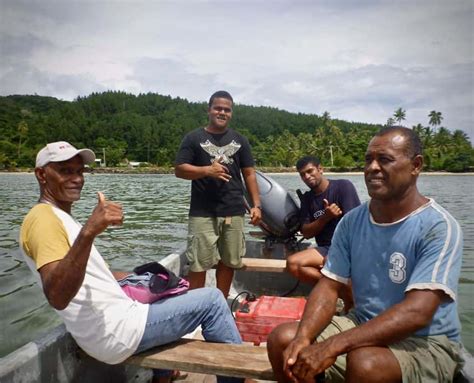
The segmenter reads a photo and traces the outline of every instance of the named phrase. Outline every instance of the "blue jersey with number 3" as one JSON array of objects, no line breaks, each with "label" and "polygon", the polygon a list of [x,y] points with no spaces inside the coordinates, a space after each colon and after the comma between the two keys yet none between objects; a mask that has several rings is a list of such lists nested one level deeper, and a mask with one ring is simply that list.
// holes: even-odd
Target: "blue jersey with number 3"
[{"label": "blue jersey with number 3", "polygon": [[396,222],[388,224],[379,224],[374,221],[369,211],[368,202],[348,213],[340,222],[335,232],[327,261],[322,273],[330,278],[346,283],[351,278],[355,304],[355,314],[361,322],[368,321],[404,299],[406,292],[416,289],[439,290],[445,292],[446,298],[436,312],[430,325],[418,331],[415,335],[421,336],[445,334],[451,340],[460,341],[460,327],[456,299],[461,266],[463,242],[461,229],[457,221],[444,209],[433,200],[430,201],[406,217]]}]

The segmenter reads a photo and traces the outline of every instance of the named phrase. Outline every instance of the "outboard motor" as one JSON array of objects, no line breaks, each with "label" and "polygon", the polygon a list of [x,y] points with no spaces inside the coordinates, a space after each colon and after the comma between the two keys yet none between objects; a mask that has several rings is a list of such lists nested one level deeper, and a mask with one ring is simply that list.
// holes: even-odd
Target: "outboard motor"
[{"label": "outboard motor", "polygon": [[[299,214],[299,203],[280,185],[276,181],[260,172],[256,170],[256,178],[259,189],[262,209],[262,218],[260,226],[266,237],[273,241],[284,242],[288,242],[295,239],[295,235],[298,231],[300,227]],[[248,201],[249,199],[247,195],[247,206],[249,206]]]}]

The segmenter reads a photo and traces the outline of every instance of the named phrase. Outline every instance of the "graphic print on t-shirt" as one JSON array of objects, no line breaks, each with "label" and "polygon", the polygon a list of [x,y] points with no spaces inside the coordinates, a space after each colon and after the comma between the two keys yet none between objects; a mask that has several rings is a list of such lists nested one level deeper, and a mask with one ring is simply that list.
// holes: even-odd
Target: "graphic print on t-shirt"
[{"label": "graphic print on t-shirt", "polygon": [[208,140],[207,139],[205,143],[200,143],[200,145],[211,157],[211,163],[217,160],[221,163],[227,164],[231,164],[235,161],[231,158],[240,148],[242,146],[233,140],[228,144],[224,146],[220,147],[215,145]]},{"label": "graphic print on t-shirt", "polygon": [[325,209],[321,209],[321,210],[316,211],[313,215],[314,218],[317,219],[325,214]]}]

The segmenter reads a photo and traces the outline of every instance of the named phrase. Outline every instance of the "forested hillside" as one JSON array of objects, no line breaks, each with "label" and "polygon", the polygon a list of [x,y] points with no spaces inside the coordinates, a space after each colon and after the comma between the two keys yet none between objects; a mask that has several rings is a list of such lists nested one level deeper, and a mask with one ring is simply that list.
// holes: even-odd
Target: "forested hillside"
[{"label": "forested hillside", "polygon": [[[36,151],[50,141],[66,140],[78,147],[88,147],[94,150],[99,159],[105,157],[108,166],[116,166],[127,161],[145,162],[159,166],[172,166],[179,144],[185,133],[207,123],[207,105],[203,103],[193,103],[183,99],[149,93],[136,96],[122,92],[106,92],[78,98],[72,102],[39,96],[14,96],[0,97],[0,168],[33,167]],[[291,167],[301,155],[312,154],[319,156],[325,166],[336,170],[359,169],[363,167],[365,149],[370,137],[382,126],[331,119],[328,111],[321,116],[290,113],[276,108],[235,105],[231,127],[249,137],[258,166]],[[433,111],[437,120],[430,113],[430,127],[419,124],[412,128],[420,135],[425,147],[426,170],[466,171],[474,165],[473,147],[463,131],[438,127],[441,121],[441,113]],[[400,108],[393,116],[402,124],[404,111]],[[388,124],[396,122],[390,118]]]}]

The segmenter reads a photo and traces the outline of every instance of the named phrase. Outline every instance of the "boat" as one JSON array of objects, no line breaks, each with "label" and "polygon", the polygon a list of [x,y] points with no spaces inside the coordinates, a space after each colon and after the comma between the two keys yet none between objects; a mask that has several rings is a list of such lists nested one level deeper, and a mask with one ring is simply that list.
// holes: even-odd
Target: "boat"
[{"label": "boat", "polygon": [[[86,355],[77,345],[64,326],[60,325],[40,338],[27,344],[8,355],[0,359],[0,383],[69,383],[74,382],[103,383],[132,382],[136,383],[149,382],[151,377],[151,370],[124,363],[116,365],[109,365],[98,361]],[[230,294],[229,307],[234,308],[234,298],[246,292],[260,296],[308,296],[311,286],[299,282],[288,273],[261,271],[247,271],[243,269],[235,272]],[[285,260],[288,254],[301,250],[311,244],[297,239],[293,219],[286,219],[285,224],[272,222],[273,217],[268,214],[263,216],[262,234],[253,233],[259,239],[253,238],[246,241],[246,258],[270,259]],[[280,210],[278,216],[291,217],[298,206],[296,201],[291,202],[285,192],[279,188],[274,188],[275,182],[268,177],[260,175],[258,179],[262,190],[266,190],[273,198],[282,198],[283,203],[276,203]],[[184,248],[175,253],[170,254],[159,262],[179,276],[186,275],[188,268]],[[456,377],[455,383],[474,382],[474,359],[464,348],[463,355],[467,363],[461,374]],[[215,270],[209,270],[207,276],[207,285],[215,286]],[[263,183],[268,183],[266,189],[262,187]]]},{"label": "boat", "polygon": [[[90,383],[123,382],[145,383],[150,381],[151,370],[136,367],[128,364],[108,365],[88,357],[82,352],[62,324],[40,338],[25,345],[0,360],[0,383],[10,383],[14,382],[29,383],[57,383],[86,382]],[[308,294],[312,287],[298,282],[286,273],[247,271],[236,271],[230,295],[234,297],[243,291],[251,292],[257,295],[299,296]],[[246,244],[247,248],[247,257],[275,259],[284,259],[288,251],[293,251],[287,244],[273,243],[270,248],[261,240],[248,240]],[[187,266],[184,251],[180,251],[169,255],[159,262],[178,275],[186,274]],[[455,383],[461,383],[474,382],[474,358],[464,349],[464,355],[467,363],[461,375],[457,376]],[[207,278],[209,285],[213,283],[214,271],[210,270]]]},{"label": "boat", "polygon": [[[147,369],[138,368],[129,364],[107,365],[87,356],[82,352],[62,324],[40,338],[28,343],[0,360],[0,383],[10,383],[14,382],[29,383],[52,383],[87,382],[91,383],[118,382],[149,382],[151,372]],[[293,295],[307,295],[310,289],[308,285],[298,284],[296,280],[283,273],[254,272],[236,271],[230,297],[234,297],[240,292],[247,291],[260,295],[284,295],[289,292]],[[246,242],[247,250],[247,256],[251,255],[256,258],[269,258],[284,259],[287,246],[280,244],[273,244],[271,248],[265,247],[265,241],[250,240]],[[177,275],[185,275],[187,271],[187,263],[184,250],[167,256],[159,262]],[[208,272],[207,284],[214,285],[214,269]]]}]

